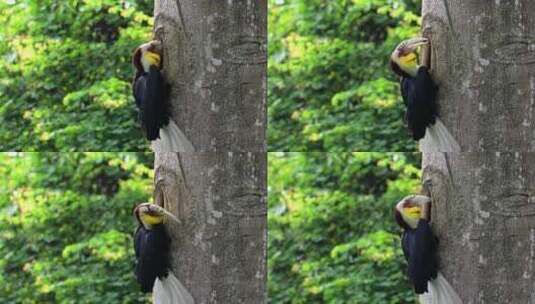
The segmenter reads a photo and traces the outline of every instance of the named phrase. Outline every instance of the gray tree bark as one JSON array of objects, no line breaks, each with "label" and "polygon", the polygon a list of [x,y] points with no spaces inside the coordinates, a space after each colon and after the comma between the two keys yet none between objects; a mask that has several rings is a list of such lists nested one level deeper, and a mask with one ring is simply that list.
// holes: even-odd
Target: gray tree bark
[{"label": "gray tree bark", "polygon": [[439,85],[440,116],[461,146],[463,153],[424,153],[422,163],[424,188],[433,199],[432,218],[433,228],[439,239],[440,264],[442,271],[465,303],[535,303],[535,280],[534,276],[535,242],[535,154],[528,152],[535,150],[535,120],[535,2],[528,0],[505,1],[447,0],[424,0],[422,8],[424,34],[432,39],[432,73]]},{"label": "gray tree bark", "polygon": [[163,72],[166,79],[171,85],[172,114],[175,121],[192,143],[196,151],[266,151],[265,135],[266,123],[266,80],[267,0],[156,0],[154,9],[155,23],[155,37],[163,42],[164,49]]},{"label": "gray tree bark", "polygon": [[439,93],[440,115],[443,121],[460,145],[462,151],[535,151],[535,1],[527,0],[497,0],[489,1],[467,0],[423,0],[422,11],[424,33],[432,39],[432,73],[440,88]]},{"label": "gray tree bark", "polygon": [[170,97],[173,118],[199,153],[157,153],[155,163],[155,201],[180,218],[181,224],[166,223],[172,239],[173,271],[194,296],[196,303],[263,303],[266,298],[266,261],[267,231],[265,130],[266,126],[266,74],[267,0],[235,0],[221,1],[199,0],[156,0],[155,5],[155,38],[162,41],[164,46],[163,75],[171,85]]},{"label": "gray tree bark", "polygon": [[439,251],[441,271],[459,294],[465,303],[535,303],[535,165],[535,153],[510,152],[502,153],[497,152],[489,153],[474,152],[472,153],[424,153],[423,158],[423,177],[424,187],[432,199],[432,227],[439,240]]},{"label": "gray tree bark", "polygon": [[264,303],[266,299],[267,206],[266,201],[266,153],[217,153],[157,153],[155,160],[155,203],[163,206],[178,217],[181,223],[166,222],[166,226],[172,238],[172,269],[176,276],[188,289],[193,296],[196,304],[209,303]]}]

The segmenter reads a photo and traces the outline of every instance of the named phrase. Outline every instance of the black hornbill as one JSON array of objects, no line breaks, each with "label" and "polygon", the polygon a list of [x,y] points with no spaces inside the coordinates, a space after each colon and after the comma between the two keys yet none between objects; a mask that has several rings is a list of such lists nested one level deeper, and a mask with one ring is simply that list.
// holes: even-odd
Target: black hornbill
[{"label": "black hornbill", "polygon": [[141,287],[142,292],[152,292],[156,278],[162,279],[168,276],[170,266],[169,261],[169,256],[170,238],[166,231],[163,223],[165,212],[160,206],[149,203],[144,203],[139,205],[134,209],[134,213],[140,225],[135,232],[134,241],[136,260],[135,272],[136,278]]},{"label": "black hornbill", "polygon": [[434,235],[429,224],[430,216],[431,201],[429,197],[421,195],[413,195],[405,198],[396,205],[394,214],[397,222],[404,230],[402,237],[402,248],[406,259],[408,263],[408,275],[416,293],[421,294],[428,292],[428,282],[437,277],[438,267],[437,253],[438,241]]},{"label": "black hornbill", "polygon": [[[438,113],[436,98],[438,88],[429,73],[427,63],[420,65],[418,62],[418,56],[416,52],[420,46],[429,44],[428,39],[419,37],[403,41],[396,48],[392,54],[390,60],[392,71],[401,77],[401,92],[406,108],[406,120],[414,140],[420,140],[425,136],[426,128],[431,125],[435,124]],[[429,53],[429,48],[426,49]]]},{"label": "black hornbill", "polygon": [[136,71],[133,83],[133,91],[136,104],[139,110],[139,119],[146,138],[151,141],[159,138],[159,129],[169,124],[169,107],[167,98],[168,92],[168,87],[161,74],[160,70],[162,58],[162,47],[159,41],[154,40],[137,47],[133,56],[133,61]]}]

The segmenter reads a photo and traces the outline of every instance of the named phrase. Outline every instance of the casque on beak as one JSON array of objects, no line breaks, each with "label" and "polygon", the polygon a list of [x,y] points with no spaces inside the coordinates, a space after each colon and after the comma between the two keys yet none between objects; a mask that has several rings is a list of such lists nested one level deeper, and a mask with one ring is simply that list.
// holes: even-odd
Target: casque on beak
[{"label": "casque on beak", "polygon": [[396,48],[396,50],[392,53],[392,57],[400,57],[407,54],[415,52],[417,48],[423,45],[425,45],[429,43],[429,39],[428,39],[424,37],[415,37],[417,38],[413,38],[405,40],[399,44]]},{"label": "casque on beak", "polygon": [[151,203],[143,203],[138,205],[134,208],[133,213],[134,215],[139,214],[137,213],[142,212],[149,215],[156,216],[162,215],[162,212],[160,207],[155,205]]},{"label": "casque on beak", "polygon": [[153,40],[149,42],[150,46],[148,50],[152,52],[156,53],[161,56],[163,52],[163,47],[161,41],[157,40]]},{"label": "casque on beak", "polygon": [[396,49],[399,55],[407,54],[408,53],[415,52],[417,48],[423,45],[425,45],[429,43],[428,39],[424,37],[415,37],[417,38],[412,38],[404,41],[399,44]]},{"label": "casque on beak", "polygon": [[425,45],[429,43],[429,39],[422,37],[415,37],[401,42],[391,54],[390,63],[392,70],[397,74],[402,77],[415,77],[418,71],[419,67],[418,59],[418,55],[416,51],[419,46]]}]

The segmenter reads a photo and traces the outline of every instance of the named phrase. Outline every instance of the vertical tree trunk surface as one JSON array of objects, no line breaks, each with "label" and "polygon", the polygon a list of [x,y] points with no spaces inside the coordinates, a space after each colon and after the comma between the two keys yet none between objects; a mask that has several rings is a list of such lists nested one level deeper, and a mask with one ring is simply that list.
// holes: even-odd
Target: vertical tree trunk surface
[{"label": "vertical tree trunk surface", "polygon": [[267,161],[265,153],[157,153],[155,161],[155,202],[162,205],[178,217],[182,224],[168,222],[166,226],[172,238],[172,268],[177,277],[188,289],[194,297],[196,304],[209,303],[264,303],[266,296],[266,248],[267,244],[266,167]]},{"label": "vertical tree trunk surface", "polygon": [[191,292],[197,303],[263,303],[266,298],[266,261],[267,231],[265,130],[266,126],[266,78],[267,0],[156,0],[155,5],[155,37],[164,43],[164,76],[171,85],[172,117],[199,153],[157,153],[155,163],[156,203],[162,204],[182,221],[180,226],[169,222],[167,226],[172,238],[173,271]]},{"label": "vertical tree trunk surface", "polygon": [[422,6],[423,32],[432,39],[432,73],[439,85],[440,116],[461,146],[463,153],[423,153],[423,183],[433,199],[432,218],[433,228],[439,239],[440,265],[444,274],[466,304],[475,303],[535,303],[535,195],[535,154],[528,152],[535,150],[534,106],[535,98],[535,0],[499,0],[487,1],[465,0],[424,0]]},{"label": "vertical tree trunk surface", "polygon": [[494,0],[490,1],[468,0],[424,0],[422,6],[423,28],[432,40],[432,73],[440,87],[439,91],[440,115],[445,124],[460,144],[462,151],[535,151],[535,0]]},{"label": "vertical tree trunk surface", "polygon": [[265,151],[266,105],[266,78],[267,0],[156,0],[155,5],[155,37],[164,43],[164,74],[171,86],[172,117],[192,143],[196,151]]},{"label": "vertical tree trunk surface", "polygon": [[426,153],[423,158],[423,180],[432,197],[432,220],[433,228],[439,239],[439,249],[441,270],[466,304],[475,303],[535,303],[535,195],[535,153],[506,152],[480,153],[473,152],[460,154]]}]

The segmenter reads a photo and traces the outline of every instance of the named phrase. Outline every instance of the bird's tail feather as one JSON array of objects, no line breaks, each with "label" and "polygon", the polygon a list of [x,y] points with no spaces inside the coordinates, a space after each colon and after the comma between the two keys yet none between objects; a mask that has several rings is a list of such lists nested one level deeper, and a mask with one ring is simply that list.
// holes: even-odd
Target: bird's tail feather
[{"label": "bird's tail feather", "polygon": [[439,118],[437,118],[435,124],[428,126],[425,133],[425,137],[419,141],[420,151],[423,152],[460,152],[460,146],[444,125]]},{"label": "bird's tail feather", "polygon": [[194,152],[195,150],[193,146],[189,140],[172,119],[170,119],[168,124],[164,127],[160,128],[159,134],[161,138],[151,141],[151,147],[154,152]]},{"label": "bird's tail feather", "polygon": [[153,289],[153,304],[194,304],[194,299],[188,291],[180,282],[174,275],[171,271],[166,278],[162,279],[156,278]]},{"label": "bird's tail feather", "polygon": [[428,292],[423,294],[419,296],[419,300],[420,304],[462,304],[462,301],[459,296],[452,287],[447,281],[441,273],[439,272],[434,280],[428,282]]}]

